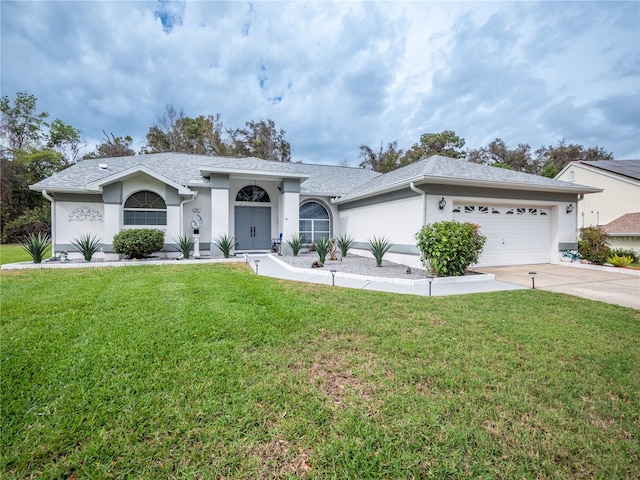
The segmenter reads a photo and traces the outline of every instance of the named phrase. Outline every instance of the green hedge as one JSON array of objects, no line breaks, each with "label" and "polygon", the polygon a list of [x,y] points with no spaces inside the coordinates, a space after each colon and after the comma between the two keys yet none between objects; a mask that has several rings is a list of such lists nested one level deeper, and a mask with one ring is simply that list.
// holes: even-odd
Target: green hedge
[{"label": "green hedge", "polygon": [[420,249],[423,263],[434,276],[463,276],[469,265],[477,263],[478,259],[486,241],[486,237],[480,233],[479,226],[471,223],[462,223],[454,221],[443,221],[424,226],[416,235],[418,241],[417,245]]},{"label": "green hedge", "polygon": [[149,257],[153,253],[164,249],[164,233],[157,229],[131,229],[129,230],[124,230],[115,235],[113,239],[113,246],[116,253],[122,254],[130,258],[140,259]]}]

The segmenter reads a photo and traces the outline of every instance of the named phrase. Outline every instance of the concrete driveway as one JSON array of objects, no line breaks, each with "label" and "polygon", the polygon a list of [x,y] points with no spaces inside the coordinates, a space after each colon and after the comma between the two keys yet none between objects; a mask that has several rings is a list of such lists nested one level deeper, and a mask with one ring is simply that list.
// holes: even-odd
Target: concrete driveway
[{"label": "concrete driveway", "polygon": [[536,271],[535,284],[536,288],[548,291],[564,293],[594,300],[640,309],[640,270],[635,270],[566,263],[557,265],[553,264],[477,268],[481,272],[494,274],[497,280],[527,287],[531,287],[532,283],[529,272]]}]

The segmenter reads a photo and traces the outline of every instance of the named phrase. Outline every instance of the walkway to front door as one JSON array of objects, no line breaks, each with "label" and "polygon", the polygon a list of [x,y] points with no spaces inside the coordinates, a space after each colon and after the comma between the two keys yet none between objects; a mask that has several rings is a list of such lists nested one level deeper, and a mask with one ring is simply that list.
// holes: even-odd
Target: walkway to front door
[{"label": "walkway to front door", "polygon": [[235,238],[238,250],[261,250],[270,249],[271,245],[271,207],[235,206]]}]

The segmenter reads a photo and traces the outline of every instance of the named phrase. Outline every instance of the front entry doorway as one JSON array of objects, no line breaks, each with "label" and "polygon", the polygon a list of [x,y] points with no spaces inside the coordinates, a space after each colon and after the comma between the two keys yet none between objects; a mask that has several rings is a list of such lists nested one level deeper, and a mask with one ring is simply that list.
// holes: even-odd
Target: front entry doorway
[{"label": "front entry doorway", "polygon": [[237,250],[267,250],[271,248],[271,207],[235,206],[235,239],[237,243]]}]

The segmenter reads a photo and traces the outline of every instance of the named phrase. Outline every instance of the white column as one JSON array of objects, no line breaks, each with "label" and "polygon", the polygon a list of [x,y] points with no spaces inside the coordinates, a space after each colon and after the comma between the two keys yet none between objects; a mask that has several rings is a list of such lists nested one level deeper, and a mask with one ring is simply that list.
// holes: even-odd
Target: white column
[{"label": "white column", "polygon": [[119,204],[110,204],[104,203],[104,215],[103,219],[104,231],[103,242],[109,245],[113,245],[113,237],[120,232],[121,224],[121,216],[122,206]]},{"label": "white column", "polygon": [[295,192],[286,192],[281,195],[282,209],[282,214],[281,231],[283,238],[282,252],[285,253],[286,246],[285,241],[293,235],[297,234],[299,231],[299,193]]},{"label": "white column", "polygon": [[211,191],[211,238],[212,242],[211,251],[211,256],[213,257],[222,255],[219,249],[213,245],[213,241],[223,235],[227,235],[231,236],[229,229],[229,210],[230,206],[228,188],[213,188]]}]

